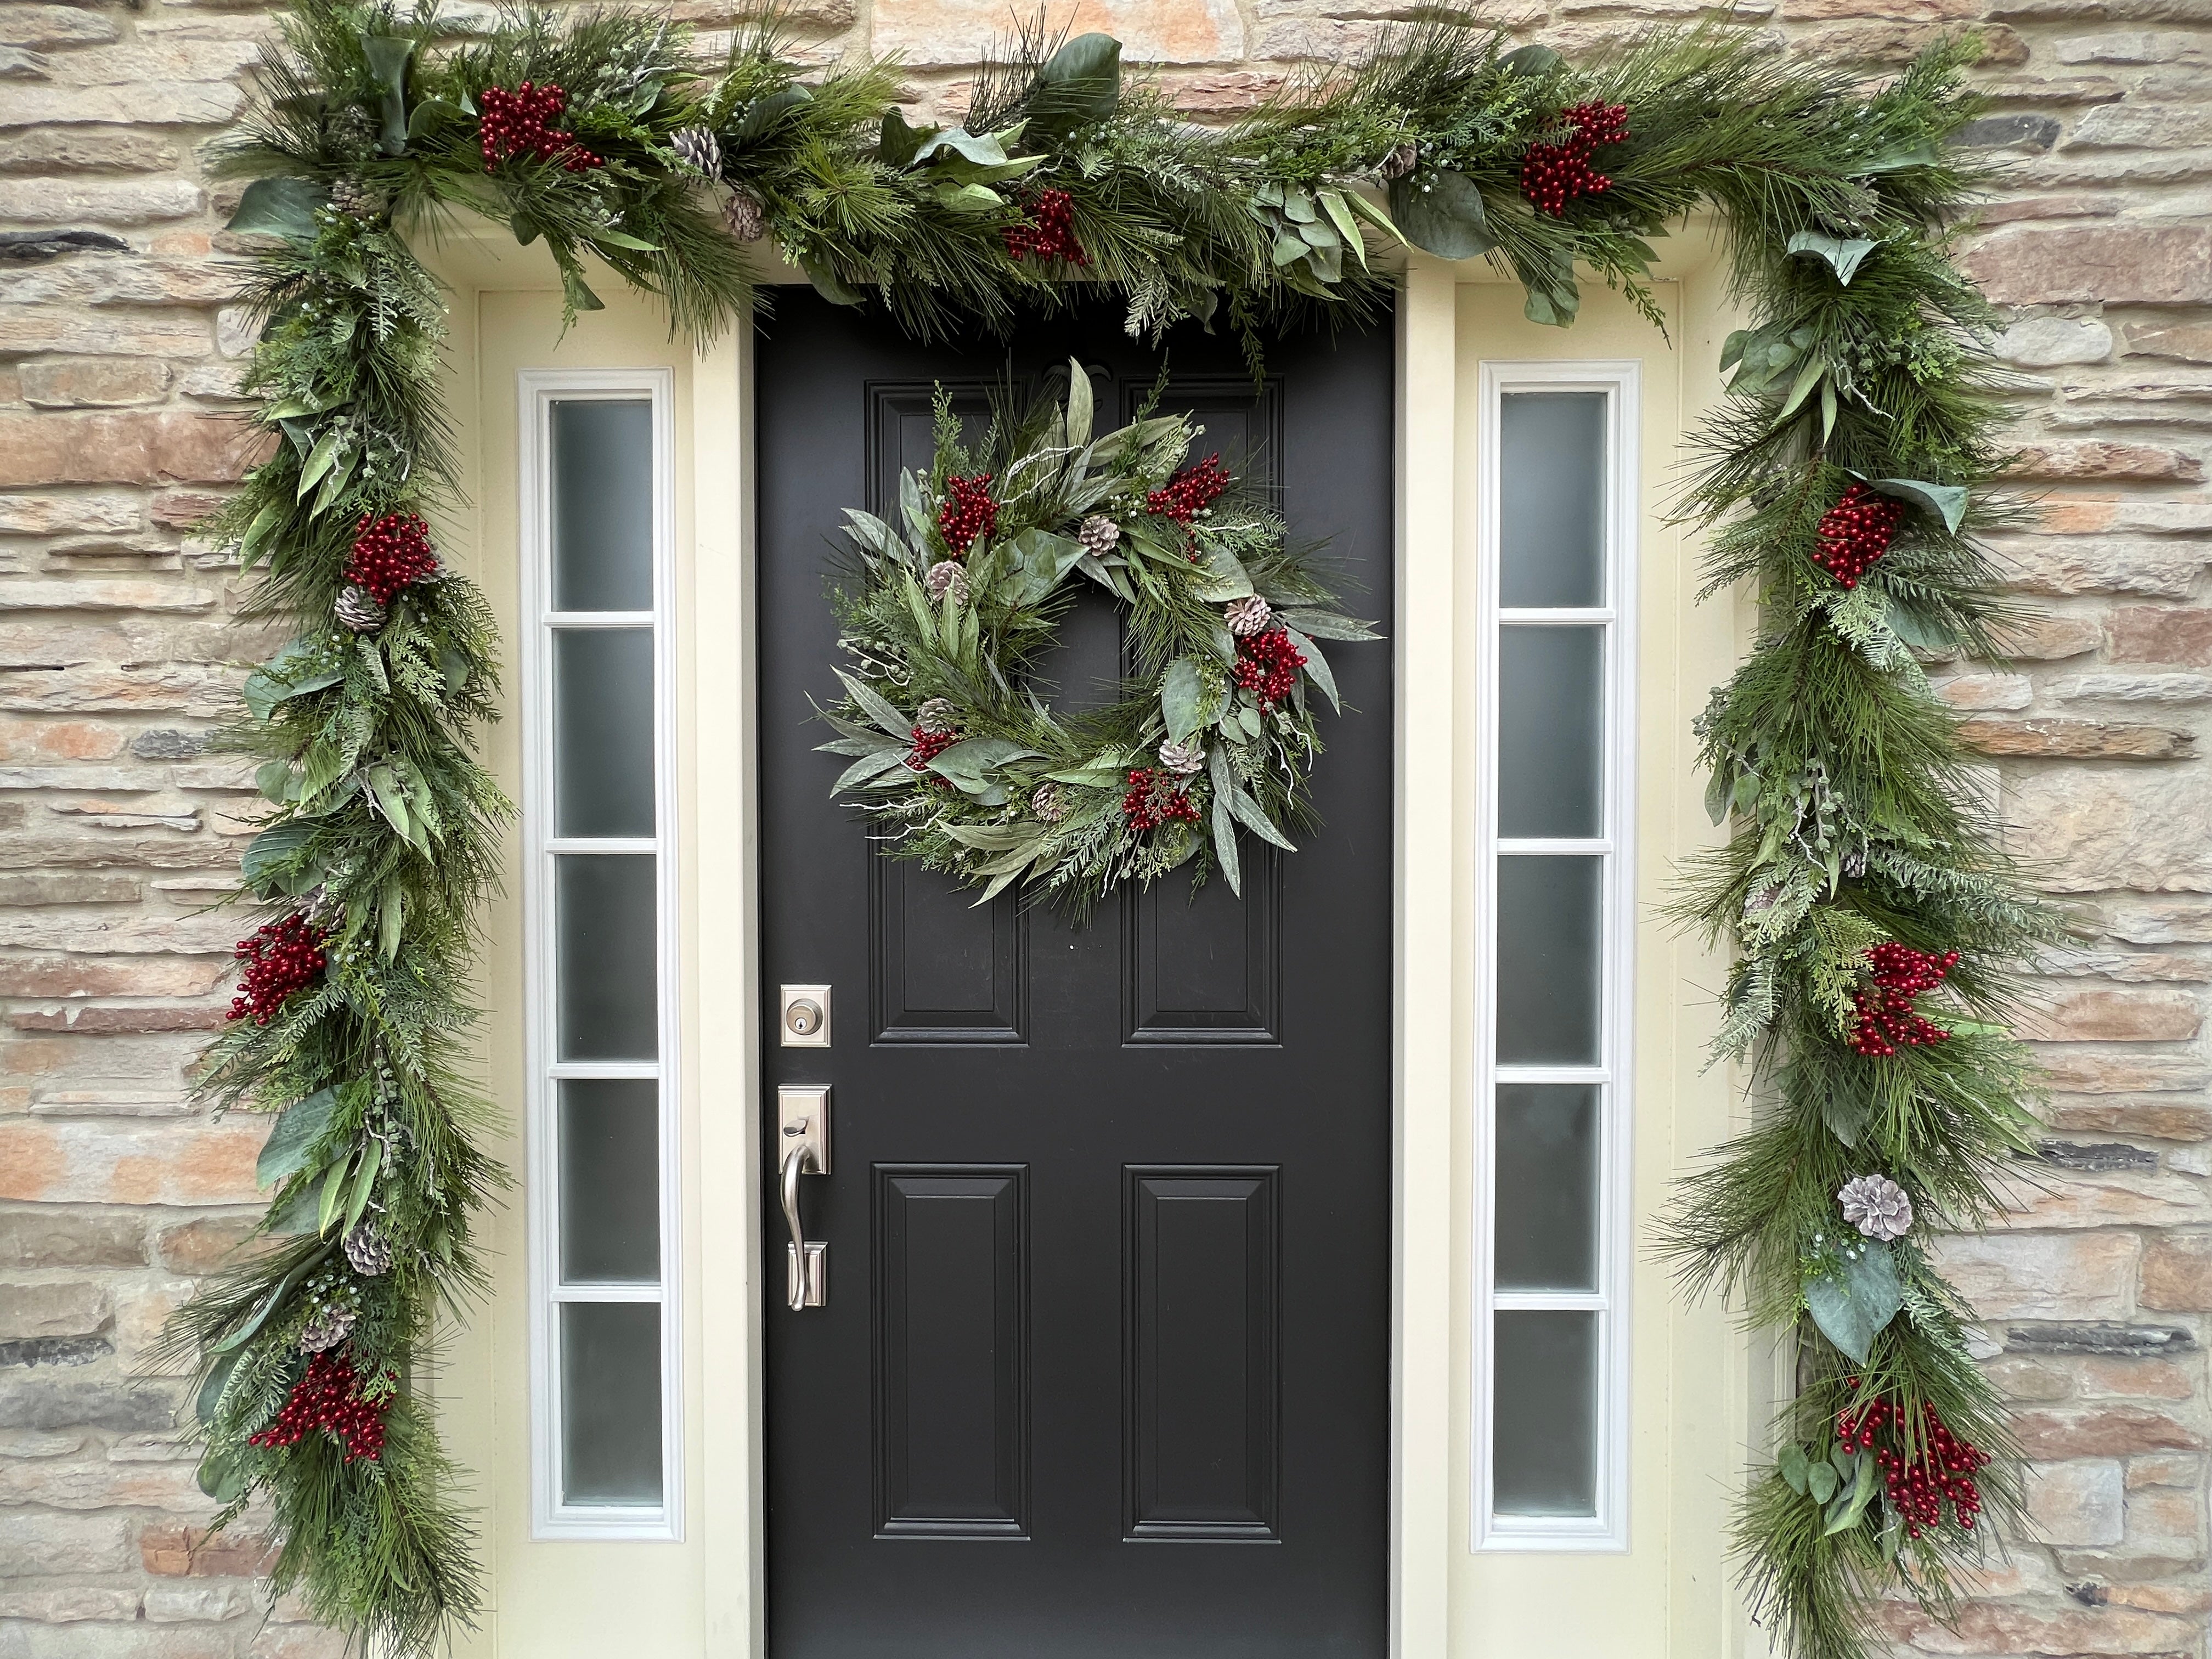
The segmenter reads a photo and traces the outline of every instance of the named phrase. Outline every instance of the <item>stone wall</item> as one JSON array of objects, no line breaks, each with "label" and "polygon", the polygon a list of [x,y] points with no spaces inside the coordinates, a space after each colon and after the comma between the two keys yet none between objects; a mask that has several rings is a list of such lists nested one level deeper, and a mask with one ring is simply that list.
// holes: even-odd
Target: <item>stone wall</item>
[{"label": "stone wall", "polygon": [[[250,1221],[257,1122],[210,1123],[185,1103],[194,1050],[222,1018],[237,922],[202,909],[227,884],[248,797],[239,766],[206,747],[256,636],[234,621],[236,580],[187,534],[240,465],[234,383],[249,327],[227,304],[236,267],[220,224],[234,194],[206,182],[198,148],[235,117],[265,12],[179,0],[0,6],[0,1659],[336,1655],[325,1632],[252,1612],[264,1545],[248,1532],[203,1545],[207,1504],[166,1438],[179,1388],[138,1375],[161,1318]],[[2009,167],[1972,266],[2015,316],[2002,349],[2021,374],[2023,475],[2048,492],[2043,529],[2008,542],[2020,586],[2045,612],[2019,662],[1947,665],[1946,695],[1971,714],[2025,852],[2081,909],[2087,935],[2054,969],[2033,1030],[2050,1067],[2049,1139],[2011,1230],[1947,1251],[1986,1320],[1988,1362],[2021,1401],[2042,1539],[1993,1574],[1956,1638],[1900,1617],[1899,1640],[1926,1653],[2203,1655],[2206,1615],[2207,1314],[2212,1314],[2212,1105],[2203,1025],[2212,947],[2212,773],[2196,750],[2212,698],[2212,7],[2200,0],[1755,0],[1741,15],[1778,44],[1886,65],[1947,26],[1984,29],[1992,112],[1972,135]],[[1118,33],[1198,113],[1231,115],[1289,73],[1371,40],[1389,0],[1115,0],[1082,17]],[[994,0],[810,0],[793,15],[819,51],[902,51],[919,105],[957,110],[974,50],[1008,14]],[[1561,0],[1543,38],[1568,46],[1691,9],[1686,0]],[[723,0],[679,5],[709,31],[731,21]]]}]

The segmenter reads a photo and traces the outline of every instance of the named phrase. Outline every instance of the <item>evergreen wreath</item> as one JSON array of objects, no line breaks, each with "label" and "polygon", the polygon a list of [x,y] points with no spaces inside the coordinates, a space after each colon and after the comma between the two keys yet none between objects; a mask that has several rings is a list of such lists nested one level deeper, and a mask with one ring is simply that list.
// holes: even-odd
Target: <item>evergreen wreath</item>
[{"label": "evergreen wreath", "polygon": [[[1945,146],[1976,109],[1959,79],[1973,43],[1939,46],[1878,88],[1723,27],[1642,33],[1577,64],[1462,18],[1431,16],[1217,132],[1185,124],[1104,36],[1025,40],[979,76],[963,125],[910,126],[887,64],[806,72],[766,26],[741,32],[719,69],[654,12],[513,13],[476,39],[446,39],[433,7],[295,0],[250,124],[222,162],[252,178],[230,228],[261,237],[246,296],[265,320],[246,378],[267,449],[209,529],[238,558],[255,613],[297,618],[300,635],[247,677],[234,745],[258,757],[267,817],[243,856],[243,895],[258,910],[233,1019],[205,1057],[201,1098],[275,1115],[258,1171],[273,1199],[255,1252],[178,1314],[167,1358],[195,1370],[202,1482],[229,1522],[259,1499],[279,1541],[274,1585],[378,1650],[424,1655],[482,1604],[462,1486],[410,1384],[438,1316],[483,1290],[475,1219],[505,1178],[480,1148],[490,1109],[470,1082],[470,963],[509,806],[474,754],[496,702],[498,641],[481,596],[438,561],[434,526],[459,493],[437,371],[445,300],[410,240],[451,213],[484,215],[551,252],[570,314],[596,307],[590,265],[661,297],[678,332],[703,341],[760,301],[745,243],[770,239],[832,301],[878,305],[923,337],[1064,304],[1075,282],[1121,296],[1139,337],[1186,319],[1237,330],[1255,362],[1267,330],[1304,317],[1368,318],[1391,290],[1370,255],[1399,242],[1510,270],[1535,322],[1570,324],[1585,275],[1622,291],[1654,321],[1649,243],[1698,206],[1715,208],[1743,312],[1686,513],[1710,532],[1711,588],[1755,591],[1764,618],[1753,650],[1698,723],[1724,844],[1693,872],[1679,915],[1735,954],[1716,1058],[1748,1063],[1753,1126],[1682,1186],[1666,1233],[1691,1291],[1721,1291],[1794,1344],[1801,1386],[1741,1504],[1736,1540],[1754,1607],[1802,1659],[1863,1659],[1885,1598],[1950,1614],[1956,1566],[1982,1559],[1984,1513],[2018,1517],[2018,1480],[2003,1410],[1922,1241],[1991,1217],[2005,1164],[2031,1144],[2027,1052],[2006,1033],[2010,969],[2056,930],[1996,849],[1954,716],[1929,691],[1923,657],[1998,653],[2009,617],[1977,532],[2005,521],[1988,308],[1950,258],[1975,177]],[[1293,823],[1330,602],[1256,508],[1218,496],[1218,470],[1172,471],[1188,434],[1157,416],[1073,461],[1070,406],[982,465],[941,459],[902,532],[857,521],[866,579],[844,601],[848,638],[953,707],[898,707],[864,661],[835,718],[896,786],[861,799],[926,803],[899,849],[988,884],[1024,871],[1080,904],[1181,852],[1231,867],[1236,837]],[[1018,681],[1069,573],[1128,586],[1145,677],[1128,703],[1096,723],[1040,715]],[[1126,540],[1085,542],[1082,490],[1119,491]],[[1238,634],[1232,563],[1284,627]],[[1120,852],[1079,851],[1069,823],[1104,826]],[[1172,556],[1187,507],[1200,562]]]},{"label": "evergreen wreath", "polygon": [[[1218,454],[1184,465],[1197,431],[1184,417],[1149,415],[1093,439],[1091,383],[1079,362],[1069,362],[1066,401],[994,421],[977,455],[969,453],[948,398],[938,392],[932,471],[900,476],[902,533],[870,514],[846,509],[862,580],[836,595],[846,697],[823,716],[840,735],[821,748],[856,758],[832,789],[858,795],[886,852],[954,875],[990,897],[1018,880],[1080,916],[1121,881],[1145,883],[1194,860],[1199,882],[1216,866],[1234,890],[1241,887],[1238,827],[1279,848],[1295,850],[1282,825],[1304,820],[1306,772],[1321,748],[1308,687],[1337,707],[1335,683],[1316,640],[1374,640],[1370,626],[1344,615],[1264,503],[1238,496]],[[1127,605],[1133,685],[1111,708],[1065,719],[1049,709],[1029,672],[1054,633],[1080,576]]]}]

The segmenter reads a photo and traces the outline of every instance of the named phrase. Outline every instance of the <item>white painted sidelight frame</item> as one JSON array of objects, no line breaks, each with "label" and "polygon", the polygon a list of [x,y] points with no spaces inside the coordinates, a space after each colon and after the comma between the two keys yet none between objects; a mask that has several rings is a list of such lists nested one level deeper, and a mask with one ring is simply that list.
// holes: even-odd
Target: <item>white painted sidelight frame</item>
[{"label": "white painted sidelight frame", "polygon": [[[520,453],[520,581],[526,1033],[526,1130],[530,1325],[532,1536],[543,1539],[679,1540],[684,1528],[683,1237],[681,1211],[681,1009],[677,728],[674,374],[665,367],[633,369],[525,370],[518,375]],[[560,612],[551,607],[551,408],[557,401],[651,402],[653,608],[649,611]],[[655,834],[650,838],[561,838],[551,833],[556,798],[551,640],[555,630],[643,625],[653,631]],[[556,1058],[555,860],[562,853],[652,855],[655,860],[658,1057],[654,1061],[561,1061]],[[562,1079],[651,1079],[658,1083],[659,1267],[658,1284],[563,1285],[560,1272],[558,1083]],[[660,1308],[662,1502],[657,1506],[564,1504],[562,1496],[561,1305],[568,1303],[653,1303]]]},{"label": "white painted sidelight frame", "polygon": [[[1636,713],[1641,366],[1634,361],[1484,362],[1480,366],[1475,615],[1476,755],[1471,877],[1476,929],[1471,984],[1474,1066],[1470,1091],[1473,1169],[1471,1547],[1477,1552],[1618,1552],[1628,1549],[1630,1323],[1633,1256],[1632,1096],[1634,1066]],[[1502,607],[1502,399],[1511,393],[1595,391],[1606,394],[1603,605],[1593,607],[1530,609]],[[1496,871],[1501,855],[1591,854],[1602,859],[1600,1048],[1595,1066],[1500,1065],[1496,1060]],[[1590,839],[1501,838],[1498,834],[1500,630],[1504,625],[1603,627],[1602,808],[1599,836]],[[1498,1291],[1494,1284],[1496,1096],[1500,1083],[1594,1083],[1600,1096],[1596,1271],[1593,1291]],[[1492,1504],[1496,1314],[1517,1310],[1592,1311],[1598,1318],[1595,1515],[1585,1517],[1499,1516]]]}]

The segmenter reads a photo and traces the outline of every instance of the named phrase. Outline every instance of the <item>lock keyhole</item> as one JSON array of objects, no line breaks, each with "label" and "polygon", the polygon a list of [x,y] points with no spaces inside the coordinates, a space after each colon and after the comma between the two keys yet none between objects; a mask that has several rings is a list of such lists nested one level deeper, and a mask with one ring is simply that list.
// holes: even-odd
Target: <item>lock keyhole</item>
[{"label": "lock keyhole", "polygon": [[781,1042],[783,1046],[828,1047],[830,1042],[830,988],[825,985],[787,985],[781,987]]}]

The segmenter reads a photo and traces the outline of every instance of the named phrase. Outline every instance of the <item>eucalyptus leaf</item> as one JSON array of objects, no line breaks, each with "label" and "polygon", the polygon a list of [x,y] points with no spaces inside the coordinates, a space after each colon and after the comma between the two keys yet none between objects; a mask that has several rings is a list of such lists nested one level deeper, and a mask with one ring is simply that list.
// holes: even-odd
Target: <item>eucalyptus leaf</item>
[{"label": "eucalyptus leaf", "polygon": [[196,1472],[196,1484],[207,1497],[219,1504],[229,1504],[240,1498],[245,1491],[245,1476],[233,1457],[211,1451],[201,1460]]},{"label": "eucalyptus leaf", "polygon": [[1802,1496],[1808,1492],[1810,1464],[1802,1445],[1792,1440],[1783,1447],[1777,1459],[1777,1471],[1791,1490]]},{"label": "eucalyptus leaf", "polygon": [[1414,246],[1442,258],[1463,260],[1487,253],[1498,244],[1488,228],[1486,211],[1479,185],[1462,173],[1445,170],[1431,175],[1425,189],[1412,173],[1392,182],[1389,192],[1389,215],[1405,238]]},{"label": "eucalyptus leaf", "polygon": [[1094,394],[1088,373],[1078,359],[1072,356],[1069,360],[1069,392],[1065,412],[1066,442],[1070,449],[1079,449],[1089,442],[1094,419]]},{"label": "eucalyptus leaf", "polygon": [[1790,236],[1785,248],[1790,255],[1812,254],[1830,264],[1840,284],[1848,286],[1865,257],[1879,245],[1875,240],[1863,239],[1839,239],[1813,231],[1800,231]]},{"label": "eucalyptus leaf", "polygon": [[372,1141],[364,1152],[353,1182],[346,1207],[343,1231],[350,1232],[365,1216],[372,1196],[376,1178],[381,1170],[384,1150],[380,1143]]},{"label": "eucalyptus leaf", "polygon": [[911,127],[898,109],[894,107],[885,110],[881,120],[877,158],[886,166],[895,169],[903,169],[915,160],[925,138],[930,137],[935,129]]},{"label": "eucalyptus leaf", "polygon": [[1286,851],[1297,851],[1296,848],[1252,798],[1239,787],[1227,793],[1228,805],[1234,817],[1263,840]]},{"label": "eucalyptus leaf", "polygon": [[1159,694],[1168,738],[1178,743],[1186,742],[1206,724],[1206,683],[1197,660],[1184,656],[1170,663],[1163,676]]},{"label": "eucalyptus leaf", "polygon": [[1498,61],[1499,68],[1526,78],[1538,78],[1550,74],[1564,62],[1560,53],[1549,46],[1532,43],[1500,56]]},{"label": "eucalyptus leaf", "polygon": [[1225,797],[1217,790],[1211,809],[1211,829],[1217,866],[1233,893],[1241,896],[1241,869],[1234,829],[1234,821]]},{"label": "eucalyptus leaf", "polygon": [[930,768],[956,783],[981,781],[983,774],[1012,760],[1035,757],[1039,752],[1010,738],[984,737],[963,740],[943,750],[928,763]]},{"label": "eucalyptus leaf", "polygon": [[1836,1273],[1808,1278],[1802,1285],[1808,1310],[1824,1335],[1839,1350],[1862,1364],[1869,1358],[1875,1336],[1889,1323],[1902,1305],[1902,1288],[1890,1247],[1880,1240],[1863,1240],[1855,1246],[1858,1253]]},{"label": "eucalyptus leaf", "polygon": [[242,1356],[234,1352],[217,1360],[196,1393],[194,1408],[196,1420],[203,1425],[212,1426],[219,1412],[222,1396]]},{"label": "eucalyptus leaf", "polygon": [[397,881],[386,885],[380,896],[378,908],[378,953],[384,961],[391,962],[396,959],[402,936],[405,911],[404,890]]},{"label": "eucalyptus leaf", "polygon": [[1938,484],[1918,480],[1899,478],[1878,478],[1866,481],[1873,489],[1916,505],[1938,516],[1949,532],[1954,534],[1959,531],[1968,503],[1968,491],[1962,486]]},{"label": "eucalyptus leaf", "polygon": [[1331,670],[1325,658],[1313,641],[1296,629],[1286,627],[1285,630],[1291,643],[1306,659],[1303,671],[1328,699],[1333,710],[1340,714],[1342,708],[1340,695]]},{"label": "eucalyptus leaf", "polygon": [[257,1160],[255,1174],[257,1187],[266,1189],[307,1167],[311,1152],[328,1131],[339,1103],[335,1088],[326,1087],[293,1103],[279,1113]]},{"label": "eucalyptus leaf", "polygon": [[1862,1450],[1856,1454],[1850,1482],[1838,1492],[1829,1509],[1822,1534],[1831,1535],[1859,1523],[1877,1488],[1877,1465],[1871,1450]]},{"label": "eucalyptus leaf", "polygon": [[836,675],[854,701],[877,726],[889,735],[910,741],[913,723],[866,684],[839,669]]},{"label": "eucalyptus leaf", "polygon": [[347,1188],[347,1178],[354,1161],[349,1158],[341,1158],[331,1165],[325,1176],[318,1205],[315,1230],[318,1234],[327,1235],[340,1213]]},{"label": "eucalyptus leaf", "polygon": [[289,860],[312,838],[315,827],[310,823],[290,821],[264,829],[250,842],[240,861],[241,874],[247,885],[258,889],[271,878],[278,866]]},{"label": "eucalyptus leaf", "polygon": [[241,1346],[256,1334],[297,1283],[328,1255],[327,1247],[310,1253],[283,1276],[246,1319],[226,1335],[208,1345],[207,1352],[212,1354],[228,1353]]},{"label": "eucalyptus leaf", "polygon": [[895,767],[903,764],[911,750],[902,747],[890,747],[872,753],[857,761],[841,774],[832,787],[832,795],[841,793],[867,781],[889,772]]},{"label": "eucalyptus leaf", "polygon": [[1840,1482],[1840,1478],[1831,1465],[1824,1462],[1808,1464],[1806,1490],[1817,1504],[1826,1504],[1833,1495]]}]

